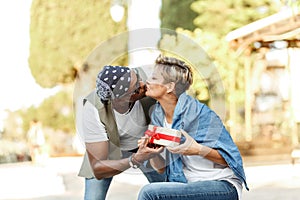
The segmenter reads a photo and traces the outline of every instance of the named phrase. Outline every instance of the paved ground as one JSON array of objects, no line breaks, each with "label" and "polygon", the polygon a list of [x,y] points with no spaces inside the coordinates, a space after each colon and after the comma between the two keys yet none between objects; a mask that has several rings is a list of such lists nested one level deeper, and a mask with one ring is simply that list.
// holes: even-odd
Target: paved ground
[{"label": "paved ground", "polygon": [[[33,164],[28,162],[11,164],[4,164],[0,165],[0,200],[79,200],[83,199],[83,188],[84,186],[83,179],[76,176],[81,162],[81,157],[62,157],[60,158],[50,158],[42,164]],[[287,157],[278,156],[268,160],[265,158],[245,158],[245,170],[249,186],[251,190],[243,193],[243,200],[257,199],[258,200],[291,200],[300,199],[300,162],[293,166]],[[110,188],[107,199],[110,200],[132,200],[136,199],[139,189],[147,182],[143,175],[137,170],[131,169],[115,177]]]}]

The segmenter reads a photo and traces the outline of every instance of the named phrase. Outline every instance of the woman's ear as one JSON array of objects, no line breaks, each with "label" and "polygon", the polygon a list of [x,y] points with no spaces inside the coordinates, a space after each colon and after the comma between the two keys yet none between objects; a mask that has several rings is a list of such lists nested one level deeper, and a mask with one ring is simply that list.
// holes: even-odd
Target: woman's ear
[{"label": "woman's ear", "polygon": [[175,83],[173,82],[171,82],[167,84],[167,93],[173,92],[175,89]]}]

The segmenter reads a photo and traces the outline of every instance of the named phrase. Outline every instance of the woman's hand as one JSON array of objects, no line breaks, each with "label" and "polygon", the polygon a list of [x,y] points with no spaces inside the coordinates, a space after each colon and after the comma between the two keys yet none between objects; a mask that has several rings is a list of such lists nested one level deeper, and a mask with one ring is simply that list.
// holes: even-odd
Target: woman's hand
[{"label": "woman's hand", "polygon": [[184,136],[186,139],[186,141],[182,144],[175,147],[167,147],[168,150],[172,153],[186,155],[198,155],[202,156],[207,159],[219,164],[226,166],[228,166],[225,160],[220,154],[217,150],[214,149],[203,145],[198,143],[187,133],[183,130],[181,130],[181,132]]},{"label": "woman's hand", "polygon": [[188,133],[181,129],[182,130],[180,130],[182,134],[186,139],[184,143],[174,147],[167,147],[168,150],[172,153],[186,155],[199,155],[201,151],[202,145],[197,143]]}]

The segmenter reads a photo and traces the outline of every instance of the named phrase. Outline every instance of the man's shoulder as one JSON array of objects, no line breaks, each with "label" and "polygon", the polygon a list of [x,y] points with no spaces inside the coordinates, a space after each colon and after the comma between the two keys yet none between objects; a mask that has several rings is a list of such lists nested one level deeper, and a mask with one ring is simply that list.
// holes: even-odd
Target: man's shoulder
[{"label": "man's shoulder", "polygon": [[140,101],[142,105],[146,105],[151,106],[155,104],[156,102],[156,100],[150,97],[145,97],[139,100]]},{"label": "man's shoulder", "polygon": [[99,108],[103,107],[103,103],[102,105],[101,101],[96,92],[96,90],[94,90],[88,94],[83,100],[83,106],[87,101],[89,102],[97,108],[99,109]]},{"label": "man's shoulder", "polygon": [[141,104],[143,108],[143,110],[145,114],[147,124],[149,124],[151,120],[150,118],[151,114],[153,111],[154,106],[156,102],[156,100],[152,98],[148,97],[144,97],[144,98],[140,100]]},{"label": "man's shoulder", "polygon": [[156,100],[150,97],[144,97],[144,98],[139,100],[142,106],[145,113],[149,113],[149,111],[151,111],[156,103]]}]

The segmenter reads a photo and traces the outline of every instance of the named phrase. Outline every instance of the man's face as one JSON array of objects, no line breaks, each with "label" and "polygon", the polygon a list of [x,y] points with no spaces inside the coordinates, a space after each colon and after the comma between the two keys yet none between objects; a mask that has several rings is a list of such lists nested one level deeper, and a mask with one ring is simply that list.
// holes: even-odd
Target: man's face
[{"label": "man's face", "polygon": [[115,103],[128,102],[134,102],[144,97],[145,97],[145,91],[146,93],[145,85],[140,78],[138,73],[133,70],[131,70],[131,80],[130,85],[128,90],[125,94],[118,98],[113,99],[114,104]]}]

